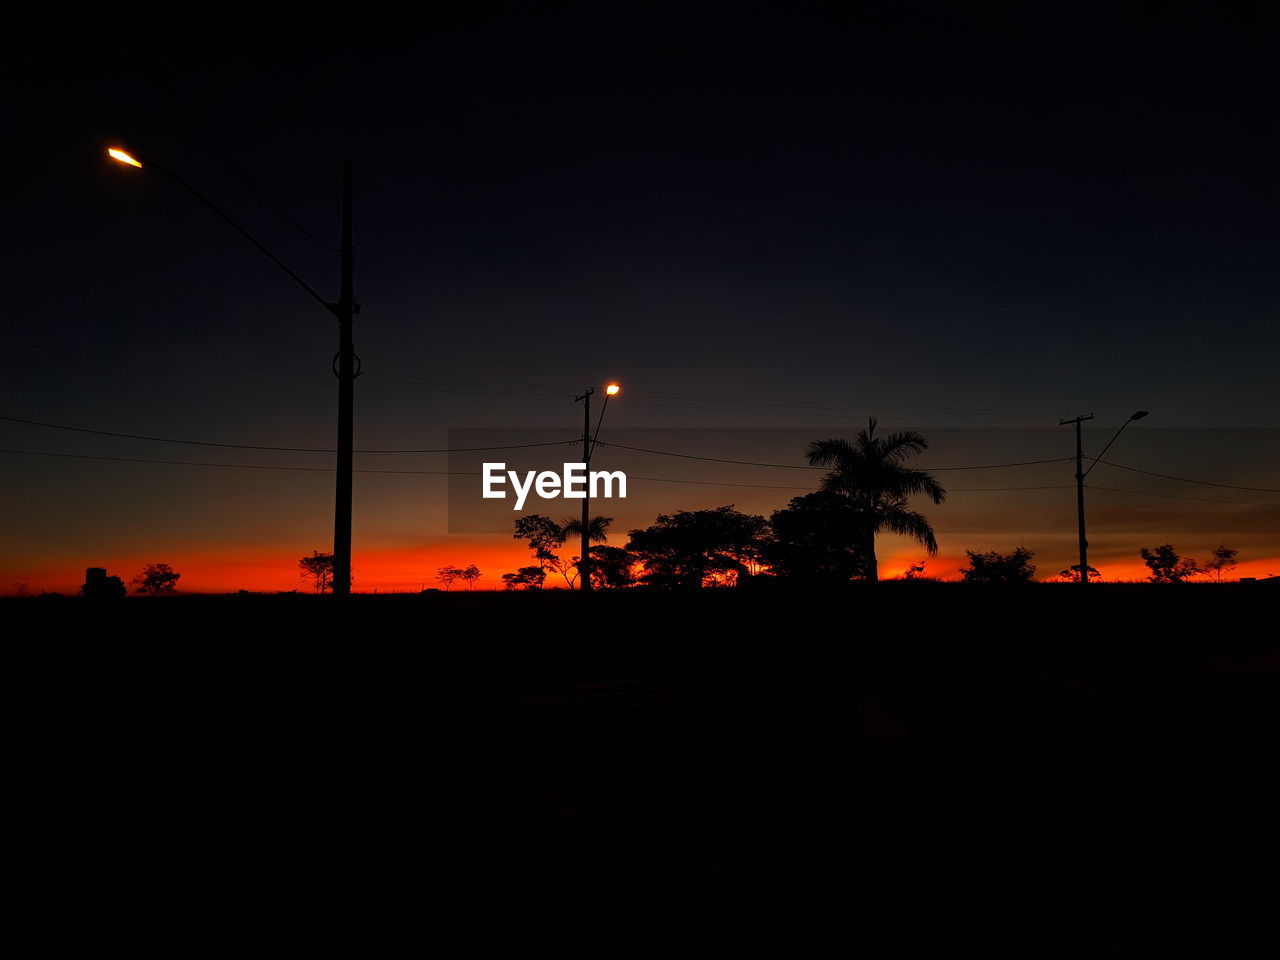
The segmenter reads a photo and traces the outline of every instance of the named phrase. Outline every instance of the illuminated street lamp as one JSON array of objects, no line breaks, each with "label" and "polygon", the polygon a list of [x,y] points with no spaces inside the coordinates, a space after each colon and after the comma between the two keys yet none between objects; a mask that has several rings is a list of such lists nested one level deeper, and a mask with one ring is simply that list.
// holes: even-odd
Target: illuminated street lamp
[{"label": "illuminated street lamp", "polygon": [[107,150],[110,157],[120,162],[140,168],[142,167],[142,163],[134,158],[125,151],[115,148],[111,148]]},{"label": "illuminated street lamp", "polygon": [[328,301],[316,291],[251,234],[181,176],[148,160],[144,161],[117,147],[106,150],[111,159],[132,167],[154,169],[176,181],[236,230],[338,319],[340,336],[339,350],[334,359],[334,372],[339,381],[339,399],[334,530],[333,594],[339,596],[349,595],[351,578],[351,539],[353,440],[353,383],[359,373],[353,348],[352,325],[354,316],[360,311],[353,294],[352,212],[352,173],[350,160],[344,161],[340,293],[337,303]]},{"label": "illuminated street lamp", "polygon": [[1081,426],[1084,421],[1095,419],[1092,414],[1069,419],[1060,420],[1060,425],[1073,424],[1075,428],[1077,444],[1076,449],[1076,472],[1079,558],[1079,583],[1088,583],[1087,542],[1085,528],[1084,489],[1084,480],[1129,423],[1149,416],[1148,411],[1141,410],[1133,413],[1120,427],[1093,461],[1088,470],[1083,470],[1083,458]]},{"label": "illuminated street lamp", "polygon": [[587,475],[582,506],[581,525],[581,541],[579,571],[580,590],[589,593],[592,589],[590,566],[590,460],[609,399],[619,393],[622,387],[616,383],[609,383],[604,389],[605,397],[597,423],[594,436],[591,432],[590,423],[590,398],[595,388],[587,388],[583,394],[575,398],[575,402],[582,401],[584,405],[583,458]]}]

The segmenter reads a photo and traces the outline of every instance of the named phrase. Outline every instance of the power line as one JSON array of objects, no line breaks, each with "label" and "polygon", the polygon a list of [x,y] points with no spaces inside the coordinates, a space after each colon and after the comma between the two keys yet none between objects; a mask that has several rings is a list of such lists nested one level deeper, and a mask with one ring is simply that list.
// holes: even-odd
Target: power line
[{"label": "power line", "polygon": [[[244,449],[277,452],[332,453],[337,452],[332,448],[302,448],[278,446],[240,444],[159,437],[106,431],[51,423],[7,416],[0,416],[0,420],[47,428],[121,438],[158,442],[232,449]],[[564,445],[579,442],[576,440],[535,443],[448,448],[412,449],[361,449],[354,452],[369,454],[406,454],[472,452]]]},{"label": "power line", "polygon": [[[0,415],[0,421],[14,422],[32,426],[127,439],[232,449],[259,450],[273,452],[331,453],[336,452],[331,448],[303,448],[268,445],[241,444],[161,437],[100,430]],[[561,446],[577,443],[576,439],[572,440],[517,444],[446,448],[386,449],[360,449],[355,452],[366,454],[414,454],[471,452]],[[712,462],[802,470],[824,470],[828,468],[801,465],[739,460],[726,458],[708,457],[632,446],[599,440],[598,445],[657,455]],[[1072,458],[1054,458],[1050,459],[993,464],[928,468],[939,471],[989,469],[1062,462]]]},{"label": "power line", "polygon": [[931,471],[957,471],[991,469],[1065,462],[1075,458],[1070,457],[1060,457],[1047,459],[976,465],[950,466],[939,467],[935,466],[921,467],[920,469]]},{"label": "power line", "polygon": [[[731,414],[746,414],[762,417],[777,417],[784,416],[796,418],[834,420],[846,422],[865,416],[865,409],[850,411],[803,409],[794,408],[772,409],[762,406],[747,407],[739,405],[712,405],[707,403],[640,399],[632,397],[628,402],[633,405],[685,409],[692,409]],[[1014,420],[1030,420],[1027,416],[1012,414],[973,414],[950,416],[925,413],[910,413],[911,418],[916,421],[935,423],[969,423]],[[902,417],[908,414],[898,413]]]},{"label": "power line", "polygon": [[258,196],[263,201],[284,220],[301,234],[320,246],[334,253],[342,253],[341,249],[316,237],[292,219],[259,188],[212,136],[206,133],[206,137],[218,151],[232,168]]},{"label": "power line", "polygon": [[659,478],[634,475],[628,475],[628,479],[656,482],[677,483],[696,485],[705,485],[787,490],[803,490],[812,492],[813,488],[809,487],[722,481],[710,481],[675,478]]},{"label": "power line", "polygon": [[[599,440],[599,445],[639,452],[695,460],[743,465],[793,469],[826,471],[826,467],[741,460],[686,454],[631,446]],[[993,464],[921,468],[936,471],[977,470],[1063,462],[1074,458],[1068,457],[1035,460]]]},{"label": "power line", "polygon": [[[251,464],[107,456],[0,448],[0,454],[9,454],[98,461],[243,469],[333,473],[335,468],[285,465]],[[629,479],[654,482],[737,487],[813,491],[810,487],[722,481],[708,481],[677,478],[664,478],[630,475]],[[356,469],[356,473],[394,475],[470,476],[482,476],[480,472],[468,471],[396,470],[392,469]],[[969,488],[947,491],[956,493],[1059,489],[1073,485],[976,488]]]},{"label": "power line", "polygon": [[1086,488],[1127,494],[1162,498],[1237,505],[1245,505],[1280,508],[1280,503],[1273,503],[1193,497],[1116,488],[1086,484]]},{"label": "power line", "polygon": [[[12,454],[101,461],[154,464],[265,470],[277,470],[306,472],[335,473],[335,467],[313,467],[286,465],[251,464],[145,458],[118,457],[99,455],[74,454],[4,448],[0,448],[0,454]],[[356,473],[383,474],[454,475],[480,476],[479,473],[448,471],[370,469],[355,469]]]},{"label": "power line", "polygon": [[1242,486],[1208,481],[1198,480],[1153,472],[1105,461],[1097,461],[1106,465],[1120,469],[1149,476],[1188,483],[1253,492],[1263,492],[1280,493],[1280,488],[1263,488]]},{"label": "power line", "polygon": [[678,453],[647,448],[643,448],[605,441],[599,441],[599,445],[637,452],[694,460],[732,464],[806,470],[822,470],[826,468],[799,465],[739,460]]},{"label": "power line", "polygon": [[1052,485],[1043,485],[1000,487],[974,488],[950,488],[946,491],[948,495],[955,493],[988,492],[1045,490],[1073,489],[1075,484],[1056,484]]},{"label": "power line", "polygon": [[[333,453],[334,448],[304,448],[270,445],[243,444],[162,437],[101,430],[0,415],[0,421],[18,423],[31,426],[126,439],[231,449],[257,450],[270,452]],[[598,445],[653,455],[708,462],[795,470],[822,471],[829,468],[804,465],[714,457],[639,447],[607,441],[598,441]],[[433,448],[381,449],[362,449],[355,451],[364,454],[441,454],[537,448],[577,444],[577,438],[570,440],[515,444]],[[1252,492],[1280,493],[1280,488],[1251,487],[1194,479],[1144,470],[1108,461],[1097,460],[1105,465],[1148,476],[1181,482]],[[927,470],[937,472],[996,469],[1066,462],[1072,457],[971,465],[922,467]],[[434,471],[366,471],[361,472],[430,473]],[[1210,501],[1206,502],[1244,503],[1245,501]],[[1038,489],[1028,487],[986,489]],[[132,458],[142,462],[150,462],[143,458]],[[712,481],[676,481],[707,483]],[[241,465],[252,468],[260,465]]]}]

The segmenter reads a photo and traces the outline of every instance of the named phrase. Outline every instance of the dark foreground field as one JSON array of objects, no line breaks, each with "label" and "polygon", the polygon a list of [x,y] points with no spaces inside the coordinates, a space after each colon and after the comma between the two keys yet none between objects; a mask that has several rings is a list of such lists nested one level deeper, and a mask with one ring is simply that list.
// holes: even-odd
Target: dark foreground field
[{"label": "dark foreground field", "polygon": [[870,956],[1274,957],[1280,847],[1280,652],[1273,638],[1277,592],[1262,585],[1175,588],[1065,585],[994,591],[946,585],[891,584],[841,594],[577,595],[441,595],[355,598],[259,597],[136,599],[101,608],[68,598],[4,602],[4,891],[19,918],[4,928],[10,956],[271,955],[533,952],[604,957],[638,951],[707,952],[755,947],[796,956],[832,951]]}]

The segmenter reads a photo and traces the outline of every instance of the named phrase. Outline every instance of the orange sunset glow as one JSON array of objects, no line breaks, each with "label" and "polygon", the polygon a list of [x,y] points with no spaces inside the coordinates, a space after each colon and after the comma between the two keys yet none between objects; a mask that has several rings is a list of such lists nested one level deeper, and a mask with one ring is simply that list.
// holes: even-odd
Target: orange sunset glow
[{"label": "orange sunset glow", "polygon": [[[295,590],[305,593],[311,591],[311,584],[299,576],[298,559],[310,551],[248,546],[244,548],[160,553],[123,553],[81,557],[76,568],[68,569],[69,564],[0,569],[1,595],[15,595],[20,583],[28,593],[53,592],[74,595],[83,581],[83,567],[102,566],[127,582],[149,563],[168,562],[182,575],[178,593],[231,593],[240,590],[269,593]],[[477,565],[483,573],[472,589],[502,590],[501,575],[536,562],[522,545],[501,536],[467,538],[460,536],[434,539],[420,546],[356,551],[353,557],[354,593],[415,593],[423,589],[444,588],[434,578],[439,567]],[[909,565],[925,560],[923,577],[957,581],[968,558],[945,551],[933,559],[909,549],[887,552],[882,558],[882,577],[897,580]],[[1244,558],[1223,578],[1224,582],[1280,575],[1280,555],[1261,558]],[[1133,561],[1098,561],[1104,582],[1145,582],[1151,571],[1137,558]],[[1036,579],[1056,581],[1058,571],[1041,563]],[[546,581],[546,588],[565,588],[567,584],[552,574]],[[1212,582],[1215,577],[1203,573],[1192,582]],[[456,583],[452,590],[466,589]]]}]

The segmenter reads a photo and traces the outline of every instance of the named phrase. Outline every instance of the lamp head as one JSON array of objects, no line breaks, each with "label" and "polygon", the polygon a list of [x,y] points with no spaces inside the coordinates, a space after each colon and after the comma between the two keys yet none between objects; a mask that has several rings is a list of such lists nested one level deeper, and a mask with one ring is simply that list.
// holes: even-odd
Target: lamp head
[{"label": "lamp head", "polygon": [[605,391],[608,396],[615,396],[620,392],[621,388],[619,384],[615,383],[611,383],[606,386]]},{"label": "lamp head", "polygon": [[1150,412],[1143,410],[1139,410],[1132,414],[1129,419],[1132,421],[1140,420],[1148,416]]},{"label": "lamp head", "polygon": [[123,150],[116,148],[109,148],[107,152],[112,159],[125,164],[140,168],[142,167],[142,163]]}]

